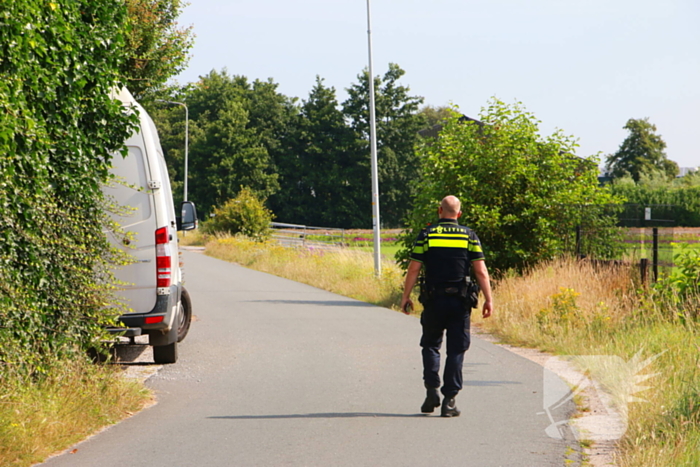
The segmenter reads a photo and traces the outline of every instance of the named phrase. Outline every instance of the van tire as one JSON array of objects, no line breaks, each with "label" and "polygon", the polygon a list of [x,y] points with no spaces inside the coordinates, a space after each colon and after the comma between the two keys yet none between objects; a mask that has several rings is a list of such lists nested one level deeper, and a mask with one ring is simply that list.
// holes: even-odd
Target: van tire
[{"label": "van tire", "polygon": [[183,286],[182,290],[179,311],[177,319],[178,325],[178,329],[177,342],[181,342],[187,335],[190,327],[192,316],[192,306],[189,294]]},{"label": "van tire", "polygon": [[153,352],[154,362],[157,364],[169,364],[176,363],[178,357],[177,346],[177,341],[167,345],[159,346],[153,346]]}]

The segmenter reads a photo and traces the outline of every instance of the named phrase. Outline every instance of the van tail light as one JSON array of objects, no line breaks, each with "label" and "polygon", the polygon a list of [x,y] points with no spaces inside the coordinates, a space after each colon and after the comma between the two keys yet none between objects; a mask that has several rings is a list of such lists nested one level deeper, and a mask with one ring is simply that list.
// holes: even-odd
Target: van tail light
[{"label": "van tail light", "polygon": [[156,254],[157,276],[157,287],[170,287],[171,283],[171,276],[172,270],[171,261],[170,240],[170,236],[168,227],[163,227],[155,231],[156,241]]},{"label": "van tail light", "polygon": [[164,316],[151,316],[145,318],[145,324],[155,324],[160,323],[164,321]]}]

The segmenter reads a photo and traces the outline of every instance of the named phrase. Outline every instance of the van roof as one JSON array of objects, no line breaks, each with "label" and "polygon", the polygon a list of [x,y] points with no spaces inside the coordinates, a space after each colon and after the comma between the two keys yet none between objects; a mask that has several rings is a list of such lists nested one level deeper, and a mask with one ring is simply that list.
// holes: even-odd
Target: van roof
[{"label": "van roof", "polygon": [[110,97],[114,99],[120,100],[124,104],[135,104],[136,102],[134,98],[125,86],[120,89],[114,88],[113,87],[110,93]]}]

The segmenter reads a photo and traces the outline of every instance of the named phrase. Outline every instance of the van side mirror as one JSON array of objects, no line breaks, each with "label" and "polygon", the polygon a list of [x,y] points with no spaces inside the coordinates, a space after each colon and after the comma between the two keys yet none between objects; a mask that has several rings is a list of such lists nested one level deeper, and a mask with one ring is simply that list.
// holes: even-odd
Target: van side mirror
[{"label": "van side mirror", "polygon": [[186,231],[196,229],[198,225],[198,221],[197,217],[196,208],[193,202],[189,201],[184,201],[181,206],[181,217],[176,217],[178,231]]}]

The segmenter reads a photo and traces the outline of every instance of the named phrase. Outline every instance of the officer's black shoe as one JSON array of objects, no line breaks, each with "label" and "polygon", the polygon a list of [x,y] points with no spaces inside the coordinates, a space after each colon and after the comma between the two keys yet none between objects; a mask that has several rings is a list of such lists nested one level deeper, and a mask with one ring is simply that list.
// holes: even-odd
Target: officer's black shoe
[{"label": "officer's black shoe", "polygon": [[456,406],[455,397],[445,397],[442,404],[441,411],[441,417],[458,417],[461,413]]},{"label": "officer's black shoe", "polygon": [[432,413],[436,407],[440,406],[440,397],[438,389],[434,388],[426,387],[427,393],[426,398],[424,402],[421,407],[421,413]]}]

